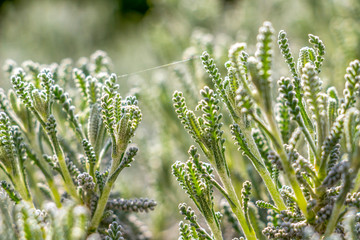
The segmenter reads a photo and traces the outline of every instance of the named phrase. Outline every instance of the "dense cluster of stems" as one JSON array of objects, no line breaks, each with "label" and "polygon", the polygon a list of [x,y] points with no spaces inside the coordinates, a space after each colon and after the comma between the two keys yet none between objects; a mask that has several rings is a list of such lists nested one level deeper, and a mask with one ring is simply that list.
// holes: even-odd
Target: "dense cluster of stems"
[{"label": "dense cluster of stems", "polygon": [[[207,52],[202,53],[202,63],[212,82],[211,88],[206,86],[200,91],[202,98],[195,110],[203,113],[200,117],[189,109],[182,92],[176,91],[173,96],[174,107],[179,119],[201,150],[209,163],[201,162],[194,146],[189,149],[190,158],[186,163],[176,162],[173,166],[173,173],[179,182],[206,220],[210,234],[200,227],[191,209],[183,210],[184,206],[180,204],[180,211],[190,223],[180,222],[181,239],[223,239],[222,229],[218,222],[223,222],[213,196],[213,189],[218,191],[227,201],[233,213],[225,212],[226,216],[232,213],[241,228],[241,235],[247,239],[307,239],[308,233],[312,232],[314,239],[332,237],[355,239],[350,236],[360,236],[359,218],[353,211],[359,211],[359,160],[360,144],[359,139],[360,117],[356,102],[359,95],[360,77],[360,60],[352,61],[346,71],[343,98],[339,97],[334,86],[324,91],[322,82],[319,76],[324,59],[325,47],[320,38],[309,33],[309,42],[312,46],[301,48],[297,64],[290,50],[285,31],[279,31],[278,44],[290,71],[290,77],[281,77],[278,81],[278,98],[273,97],[275,85],[273,79],[274,29],[268,21],[259,30],[255,55],[251,56],[246,51],[246,43],[237,43],[229,48],[229,61],[225,63],[227,73],[223,79],[215,62]],[[251,198],[251,182],[245,181],[241,193],[235,191],[227,163],[224,144],[227,140],[223,128],[221,102],[223,103],[233,122],[229,127],[234,141],[239,147],[245,161],[250,161],[265,185],[271,198],[270,202]],[[259,216],[255,216],[248,204],[254,200],[260,211],[267,210],[267,218],[261,220]],[[261,221],[267,226],[262,229],[258,227]]]},{"label": "dense cluster of stems", "polygon": [[[5,69],[11,81],[13,89],[6,94],[4,90],[0,89],[0,166],[10,183],[3,181],[1,186],[15,203],[22,206],[14,209],[15,213],[14,237],[29,236],[33,239],[82,239],[93,233],[107,235],[107,239],[120,239],[111,235],[129,237],[126,232],[121,232],[119,225],[127,212],[135,212],[153,210],[156,205],[154,201],[146,199],[125,200],[110,197],[111,191],[121,171],[132,163],[138,150],[135,146],[128,146],[142,118],[137,99],[133,96],[121,97],[116,75],[110,72],[110,60],[105,52],[99,51],[92,55],[90,59],[83,59],[76,65],[65,59],[62,63],[46,66],[30,61],[24,62],[20,68],[13,61],[8,61]],[[36,211],[43,208],[44,201],[53,201],[56,207],[52,209],[54,218],[58,215],[69,214],[69,219],[55,223],[50,217],[37,218]],[[78,225],[72,223],[71,216],[80,214],[83,219]],[[62,233],[58,232],[62,228],[69,229]],[[46,216],[51,212],[43,210]],[[33,234],[31,228],[38,228]],[[16,215],[20,210],[24,215]],[[34,237],[38,231],[40,238]]]}]

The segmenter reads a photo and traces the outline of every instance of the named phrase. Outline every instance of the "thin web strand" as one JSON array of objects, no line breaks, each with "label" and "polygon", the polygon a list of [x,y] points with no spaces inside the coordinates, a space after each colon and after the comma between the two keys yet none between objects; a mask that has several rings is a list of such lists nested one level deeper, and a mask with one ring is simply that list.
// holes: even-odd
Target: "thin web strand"
[{"label": "thin web strand", "polygon": [[118,76],[118,78],[123,78],[135,75],[149,71],[160,69],[168,67],[179,64],[187,62],[195,59],[199,59],[201,57],[199,56],[193,56],[193,57],[183,60],[173,62],[162,65],[157,66],[155,67],[149,68],[135,72],[121,75]]}]

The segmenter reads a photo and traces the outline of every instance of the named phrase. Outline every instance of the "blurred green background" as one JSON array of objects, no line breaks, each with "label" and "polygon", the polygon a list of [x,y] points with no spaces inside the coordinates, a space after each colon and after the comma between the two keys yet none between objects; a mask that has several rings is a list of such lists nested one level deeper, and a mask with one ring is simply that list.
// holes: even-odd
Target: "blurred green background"
[{"label": "blurred green background", "polygon": [[[345,68],[352,59],[360,57],[360,0],[163,0],[0,0],[0,65],[7,59],[12,59],[20,64],[26,60],[49,64],[69,57],[75,61],[83,56],[89,56],[98,49],[106,51],[113,62],[113,72],[119,75],[131,73],[199,55],[205,50],[209,50],[218,62],[221,70],[226,59],[229,46],[236,42],[248,42],[248,53],[254,54],[258,29],[265,20],[271,21],[277,32],[283,28],[288,34],[293,52],[296,57],[300,47],[308,45],[307,34],[311,33],[320,37],[328,48],[322,74],[325,85],[334,84],[342,90]],[[140,153],[132,167],[121,176],[116,187],[124,198],[147,196],[158,201],[158,206],[154,212],[140,216],[146,223],[154,239],[176,239],[178,235],[178,222],[181,218],[176,206],[183,201],[189,201],[171,175],[171,164],[178,160],[186,161],[186,153],[192,141],[182,128],[172,108],[171,97],[175,89],[183,90],[189,97],[190,106],[194,106],[198,99],[197,91],[209,81],[201,68],[199,58],[187,62],[120,78],[119,82],[122,94],[134,93],[138,95],[143,113],[143,121],[134,141],[140,148]],[[243,179],[257,180],[252,168],[246,164],[229,137],[228,157],[234,178],[240,188]],[[282,75],[289,75],[286,65],[275,46],[275,64],[274,81]],[[0,87],[7,89],[10,83],[5,74],[0,73]],[[266,190],[261,186],[254,186],[261,192]]]},{"label": "blurred green background", "polygon": [[294,51],[306,43],[308,33],[318,34],[330,50],[328,55],[335,57],[326,61],[325,66],[330,72],[345,71],[337,65],[346,65],[343,60],[358,57],[360,53],[359,47],[360,43],[358,26],[360,19],[359,9],[360,1],[356,0],[296,0],[290,1],[278,0],[92,0],[0,0],[0,64],[6,59],[11,58],[19,62],[29,59],[43,63],[57,62],[66,57],[77,59],[82,56],[87,56],[99,49],[106,51],[114,61],[114,69],[119,74],[131,72],[181,59],[184,49],[190,46],[190,42],[200,33],[210,33],[217,46],[227,48],[229,44],[238,41],[247,41],[250,45],[254,42],[258,27],[266,20],[271,21],[277,31],[284,29],[288,32]]}]

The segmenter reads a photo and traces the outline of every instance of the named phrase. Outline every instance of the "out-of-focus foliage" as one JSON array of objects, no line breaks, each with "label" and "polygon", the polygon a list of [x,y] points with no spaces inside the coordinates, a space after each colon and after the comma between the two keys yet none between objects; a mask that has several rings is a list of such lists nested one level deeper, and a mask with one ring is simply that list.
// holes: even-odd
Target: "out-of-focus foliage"
[{"label": "out-of-focus foliage", "polygon": [[[77,58],[84,55],[88,55],[98,49],[102,49],[108,52],[114,60],[116,69],[121,73],[127,73],[179,59],[184,49],[188,47],[192,36],[196,36],[198,32],[210,33],[218,48],[224,49],[234,41],[243,41],[250,42],[256,35],[255,28],[265,20],[271,20],[276,29],[289,29],[288,33],[294,36],[295,46],[301,46],[305,42],[296,42],[300,37],[315,31],[329,47],[337,49],[329,58],[323,69],[341,75],[345,66],[338,66],[337,59],[354,58],[359,56],[358,44],[360,40],[358,27],[360,12],[360,3],[356,0],[341,0],[295,1],[273,0],[269,1],[259,0],[226,1],[220,0],[157,0],[147,1],[148,9],[144,14],[145,7],[138,7],[137,11],[123,10],[134,8],[135,2],[144,5],[143,1],[129,1],[103,0],[78,1],[64,0],[60,1],[38,0],[27,1],[21,0],[5,1],[1,8],[0,27],[0,63],[9,57],[19,61],[30,59],[41,62],[56,62],[65,57]],[[215,50],[221,56],[221,51]]]}]

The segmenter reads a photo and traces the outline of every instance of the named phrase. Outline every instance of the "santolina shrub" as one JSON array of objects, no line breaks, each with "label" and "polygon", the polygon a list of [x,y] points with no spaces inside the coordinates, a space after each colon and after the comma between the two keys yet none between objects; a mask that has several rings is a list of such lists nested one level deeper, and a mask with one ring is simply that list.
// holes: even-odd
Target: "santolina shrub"
[{"label": "santolina shrub", "polygon": [[[149,235],[130,212],[146,212],[155,208],[157,202],[147,199],[124,199],[111,196],[111,189],[122,170],[130,166],[138,150],[135,146],[129,144],[142,118],[137,99],[133,96],[121,97],[119,93],[116,74],[110,73],[110,60],[104,52],[98,51],[91,56],[90,60],[84,58],[79,61],[76,68],[69,60],[47,66],[30,61],[24,62],[20,68],[12,61],[7,62],[5,69],[9,76],[13,87],[7,94],[1,89],[0,94],[0,166],[9,180],[0,182],[2,189],[15,204],[13,208],[2,192],[2,225],[0,229],[7,239],[85,239],[89,234],[95,239],[148,239]],[[66,89],[74,96],[82,96],[71,98]]]},{"label": "santolina shrub", "polygon": [[[207,229],[190,205],[183,203],[178,206],[185,220],[180,223],[180,239],[223,239],[231,231],[236,239],[357,239],[360,234],[360,187],[359,114],[360,62],[356,60],[351,62],[346,70],[345,85],[342,99],[334,87],[324,88],[319,76],[325,54],[325,46],[318,36],[309,35],[310,47],[301,48],[296,62],[290,50],[286,33],[280,30],[278,44],[290,71],[289,76],[278,79],[278,92],[275,97],[273,74],[274,28],[266,21],[259,31],[255,56],[248,55],[245,43],[237,43],[230,47],[225,78],[221,76],[213,58],[205,51],[200,58],[212,82],[200,91],[201,99],[194,111],[188,107],[183,93],[177,90],[173,96],[174,107],[179,119],[196,143],[189,150],[189,161],[173,163],[172,172],[206,222]],[[145,198],[124,199],[110,193],[120,172],[131,164],[138,150],[131,142],[142,117],[137,98],[133,96],[121,98],[116,75],[111,73],[111,61],[104,52],[98,51],[88,59],[82,57],[76,65],[65,59],[59,64],[43,65],[30,61],[25,62],[19,67],[11,60],[4,66],[14,89],[0,92],[0,166],[7,180],[1,182],[0,206],[2,223],[0,227],[1,236],[7,239],[124,239],[150,239],[149,233],[133,213],[154,210],[157,202]],[[225,145],[229,140],[237,144],[244,160],[251,163],[263,182],[244,181],[241,190],[235,185]],[[261,184],[266,186],[269,199],[255,199],[252,189]],[[233,123],[228,128],[224,127],[229,117]],[[221,115],[225,109],[230,117]],[[224,196],[219,205],[218,195]]]},{"label": "santolina shrub", "polygon": [[[309,34],[310,47],[301,48],[297,62],[291,53],[285,31],[279,31],[278,44],[290,71],[290,76],[279,78],[276,101],[273,95],[273,54],[274,30],[270,22],[265,22],[259,30],[256,53],[252,56],[246,52],[246,43],[235,43],[229,50],[229,61],[225,63],[227,74],[222,78],[215,62],[206,51],[201,56],[203,65],[213,82],[213,90],[206,85],[200,92],[202,98],[194,111],[188,108],[183,92],[176,91],[173,96],[174,107],[180,121],[198,146],[190,146],[189,159],[185,162],[177,162],[172,166],[174,175],[206,221],[210,232],[201,226],[192,208],[183,203],[178,206],[186,221],[180,223],[180,239],[223,239],[223,226],[226,218],[240,238],[251,239],[316,239],[332,237],[338,239],[357,239],[360,235],[360,191],[360,178],[358,173],[360,165],[360,148],[359,135],[360,125],[358,100],[360,84],[360,60],[352,61],[346,71],[343,98],[339,97],[336,89],[332,87],[325,89],[319,76],[324,59],[325,47],[319,37]],[[225,107],[233,122],[229,127],[235,143],[246,160],[250,161],[262,179],[263,183],[244,182],[241,192],[236,191],[232,181],[226,157],[225,142],[230,140],[225,138],[221,110]],[[271,198],[271,202],[251,198],[252,184],[265,184]],[[213,195],[215,190],[220,192],[226,200],[224,215],[216,207]],[[199,147],[207,161],[200,161]]]}]

